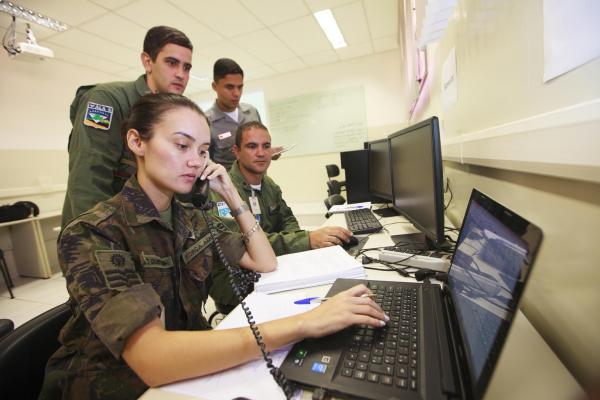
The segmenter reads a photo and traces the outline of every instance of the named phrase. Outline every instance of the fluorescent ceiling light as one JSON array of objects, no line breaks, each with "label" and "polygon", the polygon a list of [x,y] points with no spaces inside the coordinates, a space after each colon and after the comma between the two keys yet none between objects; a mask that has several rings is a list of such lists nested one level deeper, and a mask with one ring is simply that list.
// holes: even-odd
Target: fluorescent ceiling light
[{"label": "fluorescent ceiling light", "polygon": [[30,9],[8,1],[0,0],[0,11],[2,11],[29,22],[34,23],[59,32],[65,31],[70,28],[67,24],[52,18],[48,17]]},{"label": "fluorescent ceiling light", "polygon": [[347,45],[339,27],[331,10],[330,9],[326,9],[313,13],[314,16],[324,32],[335,50],[340,48],[347,47]]}]

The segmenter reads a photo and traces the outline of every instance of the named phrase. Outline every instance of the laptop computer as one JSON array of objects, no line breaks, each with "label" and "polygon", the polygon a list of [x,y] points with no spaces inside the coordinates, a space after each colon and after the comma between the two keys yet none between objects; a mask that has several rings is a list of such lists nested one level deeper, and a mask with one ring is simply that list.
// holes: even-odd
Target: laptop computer
[{"label": "laptop computer", "polygon": [[338,397],[374,399],[427,399],[482,398],[490,380],[506,338],[542,238],[542,233],[539,228],[477,190],[473,189],[444,287],[427,282],[419,283],[340,279],[335,282],[327,297],[361,282],[367,284],[376,295],[377,301],[391,318],[386,327],[377,329],[361,326],[355,326],[323,338],[305,340],[295,344],[280,368],[289,380],[305,387],[321,388]]}]

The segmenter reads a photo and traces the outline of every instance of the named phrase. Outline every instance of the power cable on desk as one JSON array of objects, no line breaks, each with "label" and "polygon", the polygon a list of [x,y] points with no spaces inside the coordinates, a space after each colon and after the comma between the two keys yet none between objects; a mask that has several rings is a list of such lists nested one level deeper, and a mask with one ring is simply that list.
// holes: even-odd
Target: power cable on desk
[{"label": "power cable on desk", "polygon": [[376,270],[383,271],[387,271],[391,270],[396,272],[405,277],[411,277],[410,272],[406,271],[406,267],[413,268],[410,266],[405,266],[405,268],[400,268],[396,265],[403,265],[396,262],[393,263],[376,259],[366,255],[363,255],[363,264],[374,262],[385,266],[388,269],[382,269],[374,267],[363,267],[366,269]]},{"label": "power cable on desk", "polygon": [[383,226],[384,227],[395,224],[412,224],[412,222],[408,221],[395,221],[397,222],[392,222],[381,226]]},{"label": "power cable on desk", "polygon": [[451,236],[447,235],[444,235],[445,239],[452,244],[452,248],[447,251],[448,253],[452,253],[456,244],[456,240],[454,240]]}]

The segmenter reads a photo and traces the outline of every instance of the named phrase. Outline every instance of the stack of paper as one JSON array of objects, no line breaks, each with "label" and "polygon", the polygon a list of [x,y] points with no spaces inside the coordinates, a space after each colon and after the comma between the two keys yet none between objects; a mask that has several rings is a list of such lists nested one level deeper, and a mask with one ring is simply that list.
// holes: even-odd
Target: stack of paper
[{"label": "stack of paper", "polygon": [[255,290],[259,292],[270,293],[333,283],[338,278],[365,278],[364,268],[361,263],[346,253],[342,247],[338,246],[331,247],[290,254],[277,257],[278,266],[275,271],[268,273],[262,273],[260,279],[255,285]]}]

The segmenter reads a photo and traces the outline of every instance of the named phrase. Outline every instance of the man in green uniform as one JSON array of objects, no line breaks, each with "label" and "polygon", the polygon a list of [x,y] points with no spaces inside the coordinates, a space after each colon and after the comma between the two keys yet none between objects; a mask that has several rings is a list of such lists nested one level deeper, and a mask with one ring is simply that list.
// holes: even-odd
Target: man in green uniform
[{"label": "man in green uniform", "polygon": [[[276,255],[280,255],[336,245],[349,241],[352,233],[344,227],[326,227],[313,231],[301,230],[297,220],[283,198],[281,188],[266,174],[271,161],[271,138],[266,127],[257,120],[240,125],[236,133],[236,142],[232,149],[236,159],[229,172],[232,182],[267,236]],[[237,303],[229,284],[226,271],[222,268],[216,267],[212,274],[214,284],[210,292],[211,296],[215,301],[218,311],[229,312]],[[211,199],[216,202],[216,210],[229,229],[235,230],[237,225],[232,217],[226,203],[221,200],[217,194],[211,191]]]},{"label": "man in green uniform", "polygon": [[89,86],[83,86],[78,89],[70,109],[70,118],[73,126],[69,139],[69,176],[62,216],[62,229],[71,220],[98,203],[115,195],[135,170],[135,163],[129,151],[124,147],[120,129],[132,106],[143,94],[163,92],[182,94],[186,88],[190,72],[193,46],[185,34],[171,27],[158,26],[150,29],[146,34],[141,60],[146,73],[133,82],[113,82]]}]

